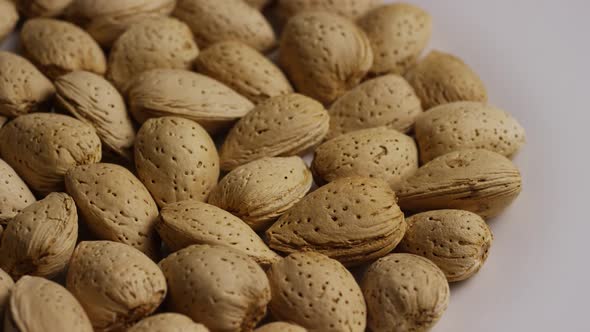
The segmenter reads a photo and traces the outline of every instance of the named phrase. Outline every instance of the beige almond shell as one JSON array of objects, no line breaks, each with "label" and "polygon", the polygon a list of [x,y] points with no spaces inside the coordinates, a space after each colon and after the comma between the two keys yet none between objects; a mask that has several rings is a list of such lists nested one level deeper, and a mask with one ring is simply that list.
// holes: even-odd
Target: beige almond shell
[{"label": "beige almond shell", "polygon": [[141,252],[125,244],[108,241],[85,241],[79,243],[74,252],[68,270],[66,282],[66,287],[81,303],[88,315],[96,331],[120,331],[149,315],[155,311],[165,298],[167,290],[166,280],[159,266]]},{"label": "beige almond shell", "polygon": [[55,17],[61,15],[66,9],[74,0],[10,0],[15,2],[20,12],[25,16],[29,18],[36,17]]},{"label": "beige almond shell", "polygon": [[401,253],[396,253],[384,257],[378,260],[369,267],[361,283],[368,310],[368,327],[375,332],[400,332],[411,331],[422,332],[429,331],[444,313],[448,305],[450,292],[448,283],[442,271],[433,263],[427,259],[416,255]]},{"label": "beige almond shell", "polygon": [[378,127],[350,132],[332,139],[319,146],[314,152],[314,156],[311,168],[317,183],[326,183],[342,177],[355,176],[360,176],[383,179],[395,190],[401,181],[414,173],[418,168],[418,149],[413,138],[395,130],[382,127]]},{"label": "beige almond shell", "polygon": [[431,51],[427,56],[420,61],[405,74],[406,80],[411,84],[422,103],[424,110],[428,110],[433,107],[443,104],[458,101],[472,101],[486,103],[488,98],[486,89],[483,83],[477,74],[466,64],[458,57],[438,51]]},{"label": "beige almond shell", "polygon": [[127,111],[124,99],[112,84],[103,77],[90,72],[80,71],[75,71],[60,77],[55,82],[57,93],[56,98],[59,105],[80,120],[94,127],[105,146],[112,151],[121,156],[131,159],[131,150],[136,136],[134,125]]},{"label": "beige almond shell", "polygon": [[228,332],[251,331],[266,314],[266,309],[271,297],[269,282],[262,268],[251,258],[233,249],[224,246],[198,245],[192,245],[170,255],[159,263],[169,285],[169,295],[167,301],[168,308],[191,317],[194,321],[205,325],[212,331],[224,331]]},{"label": "beige almond shell", "polygon": [[263,9],[274,1],[275,0],[245,0],[246,3],[255,8],[259,10],[261,10]]},{"label": "beige almond shell", "polygon": [[505,209],[520,194],[522,183],[520,173],[516,166],[507,158],[497,153],[486,150],[463,150],[445,154],[432,160],[418,169],[416,173],[405,180],[397,191],[400,206],[404,211],[417,212],[440,209],[460,209],[476,213],[485,219],[495,216]]},{"label": "beige almond shell", "polygon": [[326,0],[279,0],[276,11],[279,20],[285,23],[292,17],[304,11],[323,11],[330,12],[355,20],[359,18],[372,9],[381,4],[384,0]]},{"label": "beige almond shell", "polygon": [[264,157],[288,156],[297,155],[320,143],[327,133],[329,128],[329,117],[327,112],[320,103],[308,97],[298,94],[290,94],[271,98],[258,105],[242,118],[229,132],[220,150],[221,170],[231,170],[239,166]]},{"label": "beige almond shell", "polygon": [[93,328],[85,311],[75,297],[65,288],[56,282],[41,277],[25,276],[14,285],[5,313],[4,332],[19,332],[23,331],[32,332],[62,332],[66,331],[87,332],[92,332]]},{"label": "beige almond shell", "polygon": [[131,113],[138,122],[142,123],[150,118],[166,116],[177,116],[189,119],[199,123],[209,132],[215,132],[222,128],[226,128],[248,113],[254,106],[250,101],[223,84],[207,76],[185,70],[163,69],[158,69],[145,72],[138,76],[129,89],[128,98]]},{"label": "beige almond shell", "polygon": [[380,75],[388,73],[404,74],[408,68],[414,65],[416,61],[429,42],[432,32],[432,19],[428,13],[416,6],[404,3],[396,3],[382,6],[371,10],[358,21],[359,26],[364,30],[371,43],[374,56],[374,60],[370,72],[374,75]]},{"label": "beige almond shell", "polygon": [[284,214],[266,232],[267,242],[271,249],[287,253],[299,251],[316,251],[335,259],[348,266],[352,266],[371,261],[389,253],[403,238],[406,228],[403,214],[396,202],[396,195],[383,180],[360,177],[349,177],[336,180],[307,195]]},{"label": "beige almond shell", "polygon": [[256,231],[264,231],[282,214],[305,196],[310,189],[313,181],[311,173],[303,160],[297,156],[291,157],[276,157],[259,159],[238,167],[225,176],[210,194],[208,202],[221,208],[235,215],[243,220]]},{"label": "beige almond shell", "polygon": [[325,104],[329,104],[360,83],[372,65],[373,55],[369,41],[364,32],[351,21],[338,15],[327,12],[303,12],[290,19],[282,33],[278,61],[298,92],[315,99]]},{"label": "beige almond shell", "polygon": [[283,322],[274,322],[259,327],[253,332],[306,332],[308,331],[304,328],[300,326],[291,323]]},{"label": "beige almond shell", "polygon": [[293,89],[286,77],[278,67],[270,60],[253,48],[239,41],[224,41],[212,45],[201,53],[197,59],[195,65],[198,72],[213,78],[225,84],[254,103],[258,104],[271,97],[292,93]]},{"label": "beige almond shell", "polygon": [[83,27],[100,45],[108,47],[125,31],[134,24],[146,19],[170,15],[176,5],[176,0],[124,0],[114,1],[80,0],[74,0],[71,6],[68,7],[67,14],[68,19]]},{"label": "beige almond shell", "polygon": [[135,163],[138,176],[153,196],[157,204],[161,207],[166,204],[191,199],[205,202],[209,193],[217,183],[220,171],[218,154],[214,142],[206,131],[197,123],[187,119],[176,117],[163,117],[149,119],[143,124],[138,133],[135,145]]},{"label": "beige almond shell", "polygon": [[0,42],[2,42],[15,28],[17,24],[19,19],[19,15],[15,5],[11,0],[0,0],[0,12],[3,14],[0,18]]},{"label": "beige almond shell", "polygon": [[434,107],[417,118],[415,129],[416,138],[420,149],[420,156],[423,164],[439,156],[456,150],[473,149],[487,149],[509,157],[513,156],[525,143],[525,131],[515,118],[506,112],[496,107],[476,102],[455,102]]},{"label": "beige almond shell", "polygon": [[199,49],[189,28],[186,24],[176,19],[168,17],[159,17],[144,20],[133,25],[120,36],[113,45],[108,60],[109,67],[106,76],[122,93],[126,93],[134,78],[143,72],[153,69],[190,69],[199,54]]},{"label": "beige almond shell", "polygon": [[406,219],[408,226],[405,236],[398,246],[400,250],[427,258],[437,265],[445,274],[449,282],[465,280],[479,271],[487,258],[493,239],[493,234],[484,220],[475,213],[459,210],[435,210],[413,215]]},{"label": "beige almond shell", "polygon": [[72,167],[99,162],[101,158],[101,142],[94,129],[94,128],[74,118],[64,115],[52,113],[33,113],[18,117],[4,126],[0,132],[0,153],[5,161],[12,166],[15,170],[29,186],[32,190],[45,194],[56,191],[63,191],[63,176]]},{"label": "beige almond shell", "polygon": [[280,258],[277,254],[270,250],[261,238],[245,223],[237,217],[215,206],[205,203],[192,200],[188,200],[180,202],[169,204],[162,208],[159,221],[156,226],[157,230],[168,249],[174,252],[195,244],[220,245],[230,247],[244,254],[249,256],[262,266],[268,266]]},{"label": "beige almond shell", "polygon": [[7,164],[4,160],[0,159],[0,224],[6,225],[10,220],[28,206],[37,200],[26,184],[19,176],[11,166]]},{"label": "beige almond shell", "polygon": [[40,110],[44,104],[48,102],[55,93],[55,89],[52,83],[31,63],[26,59],[16,54],[4,51],[0,51],[0,75],[3,79],[0,82],[0,115],[8,117],[15,117]]},{"label": "beige almond shell", "polygon": [[34,18],[26,21],[20,33],[20,40],[24,55],[42,72],[51,79],[55,79],[60,76],[76,70],[83,70],[102,75],[106,72],[106,59],[103,51],[90,35],[75,25],[61,20],[44,18]]},{"label": "beige almond shell", "polygon": [[269,306],[272,313],[277,319],[286,320],[299,325],[311,332],[338,332],[342,331],[359,332],[365,331],[366,323],[366,305],[360,288],[353,276],[342,264],[319,253],[309,252],[295,252],[269,268],[268,275],[273,296]]},{"label": "beige almond shell", "polygon": [[195,323],[188,317],[184,315],[175,313],[161,313],[145,318],[127,330],[127,332],[210,332],[204,325]]},{"label": "beige almond shell", "polygon": [[43,199],[30,205],[12,219],[2,234],[2,239],[0,247],[0,267],[16,280],[25,275],[31,275],[49,278],[55,277],[65,270],[75,247],[78,235],[78,216],[74,200],[68,194],[55,192],[50,194]]},{"label": "beige almond shell", "polygon": [[130,171],[123,167],[115,164],[100,163],[91,165],[80,166],[72,169],[66,174],[65,181],[67,192],[74,198],[80,214],[88,228],[100,239],[120,242],[133,247],[151,257],[156,257],[159,250],[159,243],[155,226],[159,214],[157,206],[147,189]]},{"label": "beige almond shell", "polygon": [[421,102],[408,82],[401,76],[390,74],[366,81],[346,93],[332,104],[328,111],[330,116],[330,129],[327,139],[356,130],[384,126],[404,133],[410,131],[413,127],[415,120],[422,112]]},{"label": "beige almond shell", "polygon": [[219,0],[215,1],[207,0],[178,0],[176,8],[173,15],[188,24],[192,30],[199,46],[205,48],[217,42],[229,40],[238,40],[256,49],[261,52],[269,51],[276,43],[275,34],[270,24],[262,14],[257,9],[252,7],[242,0]]},{"label": "beige almond shell", "polygon": [[5,308],[8,306],[11,293],[14,286],[14,282],[10,275],[1,269],[0,270],[0,326],[2,326],[3,318],[5,312]]}]

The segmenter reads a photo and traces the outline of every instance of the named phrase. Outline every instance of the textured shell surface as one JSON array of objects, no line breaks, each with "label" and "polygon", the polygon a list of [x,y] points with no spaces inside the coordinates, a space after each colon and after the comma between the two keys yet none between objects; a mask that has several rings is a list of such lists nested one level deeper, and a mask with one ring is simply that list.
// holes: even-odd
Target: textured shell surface
[{"label": "textured shell surface", "polygon": [[12,0],[0,0],[0,12],[4,14],[0,18],[0,42],[4,40],[15,28],[17,24],[19,19],[19,15],[16,7]]},{"label": "textured shell surface", "polygon": [[3,160],[0,158],[0,183],[2,184],[0,187],[0,224],[6,224],[15,216],[28,206],[37,200],[26,184],[19,176],[14,169]]},{"label": "textured shell surface", "polygon": [[306,332],[308,331],[304,328],[300,326],[291,323],[283,322],[272,322],[274,323],[269,323],[265,325],[259,327],[253,332]]},{"label": "textured shell surface", "polygon": [[357,19],[370,10],[381,4],[383,0],[309,0],[278,0],[277,13],[280,20],[286,22],[295,15],[304,11],[321,11],[332,12],[350,19]]},{"label": "textured shell surface", "polygon": [[17,0],[13,2],[15,2],[20,12],[22,12],[25,16],[29,18],[34,17],[55,17],[61,15],[66,9],[74,0]]},{"label": "textured shell surface", "polygon": [[161,313],[145,318],[126,331],[129,332],[210,332],[204,325],[195,323],[188,317],[184,315],[175,313]]}]

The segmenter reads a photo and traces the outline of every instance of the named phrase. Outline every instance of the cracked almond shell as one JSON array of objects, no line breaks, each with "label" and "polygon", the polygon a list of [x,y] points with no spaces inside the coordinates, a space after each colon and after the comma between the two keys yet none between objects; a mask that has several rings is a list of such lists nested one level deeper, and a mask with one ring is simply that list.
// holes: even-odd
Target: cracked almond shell
[{"label": "cracked almond shell", "polygon": [[329,115],[321,104],[308,97],[298,94],[290,94],[271,98],[258,105],[241,119],[229,132],[220,150],[221,170],[231,170],[239,166],[263,157],[290,156],[299,154],[320,143],[328,131],[329,125]]},{"label": "cracked almond shell", "polygon": [[175,313],[161,313],[145,318],[127,330],[127,332],[210,332],[204,325],[195,323],[188,317],[184,315]]},{"label": "cracked almond shell", "polygon": [[211,193],[209,197],[209,203],[217,206],[235,215],[243,220],[256,231],[262,231],[268,228],[278,217],[304,197],[312,185],[312,176],[304,161],[299,157],[284,157],[264,158],[239,166],[224,177]]},{"label": "cracked almond shell", "polygon": [[355,20],[373,8],[374,8],[383,2],[382,0],[340,0],[336,1],[312,0],[279,0],[277,6],[276,10],[279,20],[285,23],[292,17],[304,11],[324,11],[334,13],[350,19]]},{"label": "cracked almond shell", "polygon": [[418,212],[440,209],[460,209],[476,213],[485,219],[490,218],[500,213],[517,197],[521,190],[522,181],[519,170],[510,160],[499,154],[486,150],[463,150],[445,154],[432,160],[418,169],[418,171],[404,181],[397,192],[400,207],[405,211]]},{"label": "cracked almond shell", "polygon": [[15,28],[17,24],[19,19],[19,15],[15,5],[12,0],[0,0],[0,12],[3,14],[0,18],[0,42],[2,42]]},{"label": "cracked almond shell", "polygon": [[284,214],[266,232],[267,241],[271,249],[287,253],[299,251],[316,251],[335,259],[348,266],[356,265],[376,259],[389,253],[401,241],[406,229],[405,217],[397,204],[395,194],[383,180],[360,177],[348,177],[336,180],[307,195]]},{"label": "cracked almond shell", "polygon": [[84,308],[93,326],[96,331],[121,331],[155,311],[165,298],[167,290],[166,282],[163,274],[156,263],[139,251],[125,244],[108,241],[83,241],[78,244],[71,259],[66,281],[66,287],[78,300]]},{"label": "cracked almond shell", "polygon": [[26,184],[19,176],[11,166],[7,164],[4,160],[0,159],[0,183],[2,184],[0,187],[0,224],[6,225],[10,220],[28,206],[37,200]]},{"label": "cracked almond shell", "polygon": [[213,331],[239,332],[252,330],[265,315],[267,305],[271,297],[269,282],[262,268],[251,258],[233,249],[224,246],[210,245],[192,245],[170,255],[159,263],[168,283],[169,293],[167,304],[170,310],[184,314],[192,318],[195,322],[203,324]]}]

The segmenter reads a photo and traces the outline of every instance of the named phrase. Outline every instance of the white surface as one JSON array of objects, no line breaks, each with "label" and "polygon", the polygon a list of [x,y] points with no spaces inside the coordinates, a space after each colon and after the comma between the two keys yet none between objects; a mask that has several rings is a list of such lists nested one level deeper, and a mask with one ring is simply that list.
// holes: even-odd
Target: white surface
[{"label": "white surface", "polygon": [[527,131],[527,144],[515,160],[524,177],[523,193],[507,212],[489,223],[496,237],[488,261],[479,274],[465,282],[452,285],[451,305],[433,331],[473,332],[520,331],[588,331],[586,317],[588,313],[590,261],[586,252],[590,226],[590,219],[582,210],[590,201],[585,187],[590,187],[588,135],[590,106],[583,101],[589,100],[590,19],[590,1],[582,0],[550,1],[536,0],[405,0],[422,6],[434,17],[434,33],[431,47],[459,55],[478,72],[487,85],[491,103],[503,108],[519,119]]}]

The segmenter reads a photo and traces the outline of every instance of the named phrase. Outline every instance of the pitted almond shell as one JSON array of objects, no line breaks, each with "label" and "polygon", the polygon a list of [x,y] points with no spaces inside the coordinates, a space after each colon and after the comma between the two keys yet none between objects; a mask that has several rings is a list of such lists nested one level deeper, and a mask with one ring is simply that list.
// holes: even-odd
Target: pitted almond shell
[{"label": "pitted almond shell", "polygon": [[129,332],[210,332],[204,325],[195,323],[188,317],[184,315],[175,313],[161,313],[145,318],[126,331]]},{"label": "pitted almond shell", "polygon": [[304,11],[324,11],[334,13],[353,20],[359,18],[373,8],[381,4],[384,0],[350,0],[328,1],[306,0],[279,0],[276,10],[278,18],[282,23],[286,23],[290,18]]},{"label": "pitted almond shell", "polygon": [[0,11],[3,15],[0,18],[0,42],[2,42],[15,28],[17,24],[19,19],[19,15],[15,5],[11,0],[0,0]]},{"label": "pitted almond shell", "polygon": [[74,0],[17,0],[15,2],[20,12],[25,16],[29,18],[36,17],[55,17],[61,15],[66,9]]},{"label": "pitted almond shell", "polygon": [[15,216],[28,206],[36,201],[35,197],[22,179],[18,175],[13,168],[4,161],[5,160],[0,159],[0,185],[0,224],[6,224]]}]

